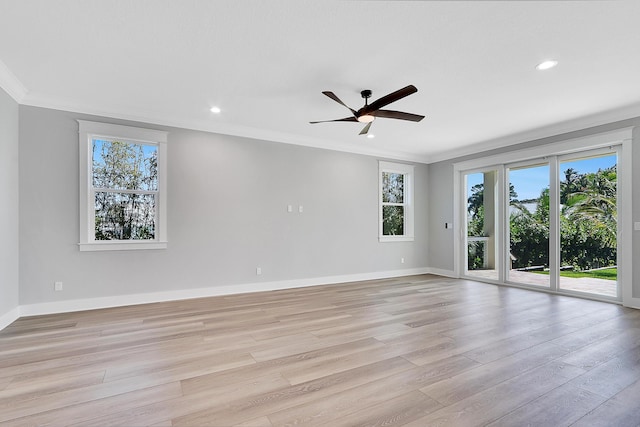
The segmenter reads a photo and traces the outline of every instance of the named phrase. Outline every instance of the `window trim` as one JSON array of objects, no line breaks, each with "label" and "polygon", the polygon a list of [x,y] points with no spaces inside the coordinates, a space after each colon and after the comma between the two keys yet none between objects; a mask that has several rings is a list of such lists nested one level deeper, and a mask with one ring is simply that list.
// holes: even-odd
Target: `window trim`
[{"label": "window trim", "polygon": [[[80,218],[79,251],[132,250],[163,249],[167,248],[167,223],[166,219],[167,205],[166,189],[167,185],[166,171],[167,153],[167,132],[106,123],[77,120],[79,124],[79,202]],[[136,241],[114,240],[96,241],[95,236],[94,223],[95,219],[94,210],[94,202],[92,196],[92,152],[91,148],[92,140],[97,137],[112,139],[117,139],[127,142],[158,146],[158,183],[156,221],[157,221],[156,236],[154,240]]]},{"label": "window trim", "polygon": [[[383,161],[379,161],[379,167],[378,176],[379,180],[378,193],[379,209],[378,207],[379,225],[379,231],[378,236],[379,242],[391,242],[414,241],[414,180],[415,166],[413,165],[389,162]],[[383,235],[383,181],[382,176],[383,172],[404,174],[404,204],[404,234],[402,235]]]}]

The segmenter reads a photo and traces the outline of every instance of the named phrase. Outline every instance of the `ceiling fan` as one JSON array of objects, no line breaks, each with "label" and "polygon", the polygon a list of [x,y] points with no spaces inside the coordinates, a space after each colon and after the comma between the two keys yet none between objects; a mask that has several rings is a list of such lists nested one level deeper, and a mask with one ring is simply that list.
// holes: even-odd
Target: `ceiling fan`
[{"label": "ceiling fan", "polygon": [[380,109],[391,103],[417,92],[417,88],[411,84],[405,87],[380,98],[368,105],[368,100],[372,94],[372,90],[362,90],[361,95],[365,101],[365,105],[357,111],[349,107],[343,102],[331,91],[322,91],[323,94],[350,110],[353,116],[340,119],[309,122],[312,124],[331,122],[356,122],[367,123],[359,134],[362,135],[367,134],[373,121],[377,118],[390,118],[418,122],[422,120],[424,116],[404,112]]}]

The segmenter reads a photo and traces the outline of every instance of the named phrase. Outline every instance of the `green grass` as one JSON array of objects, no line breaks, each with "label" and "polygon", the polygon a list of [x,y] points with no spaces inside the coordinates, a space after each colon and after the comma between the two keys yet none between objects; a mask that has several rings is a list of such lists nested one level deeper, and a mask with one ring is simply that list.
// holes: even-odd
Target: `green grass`
[{"label": "green grass", "polygon": [[[594,278],[612,280],[617,280],[617,268],[612,268],[608,269],[599,270],[591,271],[571,271],[567,270],[563,271],[560,271],[560,276],[564,277],[581,278]],[[549,271],[531,271],[539,274],[549,274]]]}]

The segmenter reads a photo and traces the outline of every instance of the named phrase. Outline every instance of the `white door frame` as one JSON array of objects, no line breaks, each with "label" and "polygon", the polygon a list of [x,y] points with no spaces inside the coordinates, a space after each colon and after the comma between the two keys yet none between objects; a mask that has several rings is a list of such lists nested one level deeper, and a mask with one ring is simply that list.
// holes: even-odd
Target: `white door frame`
[{"label": "white door frame", "polygon": [[[619,293],[625,306],[640,308],[640,297],[633,298],[632,234],[633,230],[632,209],[632,144],[633,126],[617,130],[525,149],[454,163],[453,189],[454,211],[454,272],[457,277],[462,277],[465,270],[463,262],[466,227],[466,195],[462,188],[465,173],[478,171],[488,168],[495,170],[502,170],[502,182],[504,182],[504,167],[509,164],[541,158],[551,155],[556,157],[550,166],[554,174],[558,174],[558,158],[563,155],[587,151],[594,149],[619,146],[618,167],[618,234],[619,238],[618,261],[618,273]],[[552,225],[550,217],[550,226],[558,230],[559,224],[558,218],[554,218]],[[552,196],[550,187],[550,197],[559,197],[557,187]],[[499,283],[506,284],[501,273]],[[554,263],[560,261],[555,259],[559,254],[554,254]],[[557,233],[553,233],[553,238],[557,240]],[[556,279],[551,278],[552,282],[558,283]]]}]

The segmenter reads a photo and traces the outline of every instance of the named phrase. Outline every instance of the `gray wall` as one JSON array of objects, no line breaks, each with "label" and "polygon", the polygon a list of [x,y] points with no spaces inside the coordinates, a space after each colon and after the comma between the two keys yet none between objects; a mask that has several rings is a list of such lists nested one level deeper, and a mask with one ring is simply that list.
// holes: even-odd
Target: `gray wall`
[{"label": "gray wall", "polygon": [[[20,105],[20,304],[250,283],[333,276],[427,267],[428,199],[428,166],[416,166],[415,242],[378,243],[377,159],[372,157],[173,128],[133,123]],[[165,130],[169,131],[168,152],[168,250],[150,251],[79,252],[78,173],[78,127],[77,118]],[[304,213],[287,213],[287,204],[304,206]],[[53,292],[53,281],[63,281],[65,291]],[[262,267],[263,275],[256,276],[256,266]]]},{"label": "gray wall", "polygon": [[[511,151],[548,144],[552,145],[568,139],[577,138],[632,126],[640,126],[640,117],[547,138],[527,142],[500,149],[491,150],[471,155],[434,163],[429,165],[429,186],[430,208],[428,252],[431,267],[435,269],[452,270],[454,266],[453,234],[444,229],[444,222],[453,220],[453,164],[462,161],[480,157],[490,156]],[[633,203],[633,221],[640,221],[640,129],[635,127],[633,135]],[[634,271],[633,284],[634,290],[632,295],[636,298],[640,297],[640,232],[633,232],[633,259]]]},{"label": "gray wall", "polygon": [[[428,256],[431,268],[452,272],[454,268],[453,244],[454,234],[454,228],[445,229],[445,223],[452,223],[454,214],[453,193],[453,167],[451,163],[447,162],[442,162],[429,165],[428,178],[430,204],[429,207],[429,233]],[[432,241],[437,243],[430,244]]]},{"label": "gray wall", "polygon": [[19,302],[18,249],[19,242],[18,233],[19,215],[18,202],[19,198],[18,187],[18,146],[19,108],[17,103],[6,93],[0,88],[0,317],[16,308]]}]

